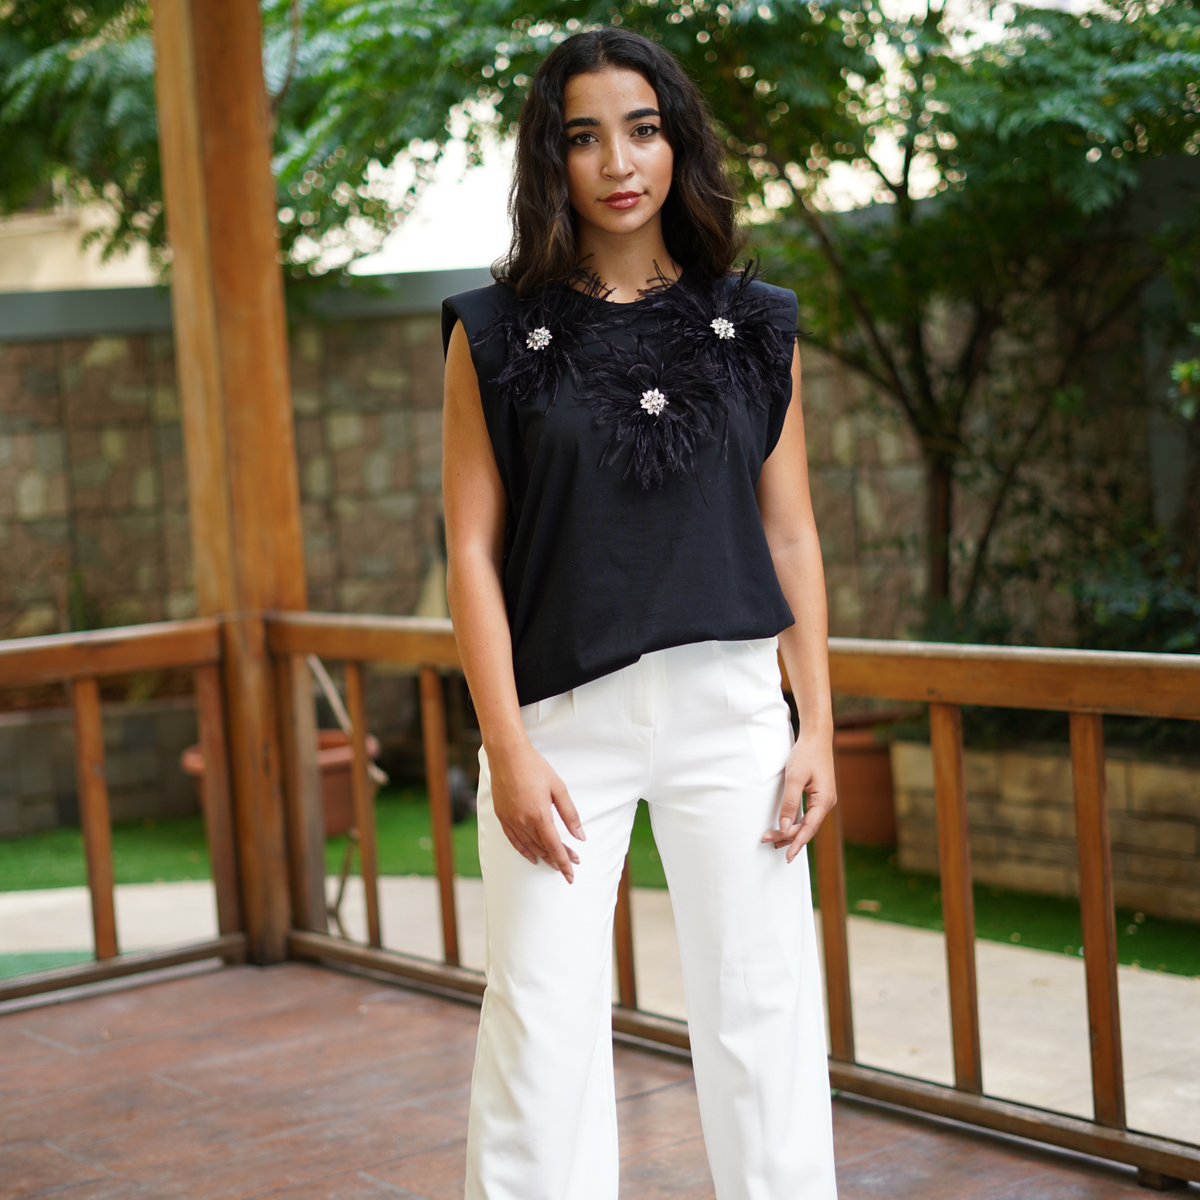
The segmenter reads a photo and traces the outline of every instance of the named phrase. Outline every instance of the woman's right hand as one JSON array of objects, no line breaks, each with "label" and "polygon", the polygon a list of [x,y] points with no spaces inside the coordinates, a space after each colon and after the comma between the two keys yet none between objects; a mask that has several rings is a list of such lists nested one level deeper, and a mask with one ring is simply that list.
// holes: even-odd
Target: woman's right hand
[{"label": "woman's right hand", "polygon": [[582,825],[564,783],[546,760],[528,740],[511,746],[487,748],[494,810],[504,832],[515,849],[533,864],[543,860],[562,873],[569,884],[574,881],[573,867],[581,861],[575,851],[563,843],[553,820],[553,808],[557,809],[568,831],[579,841],[587,840]]}]

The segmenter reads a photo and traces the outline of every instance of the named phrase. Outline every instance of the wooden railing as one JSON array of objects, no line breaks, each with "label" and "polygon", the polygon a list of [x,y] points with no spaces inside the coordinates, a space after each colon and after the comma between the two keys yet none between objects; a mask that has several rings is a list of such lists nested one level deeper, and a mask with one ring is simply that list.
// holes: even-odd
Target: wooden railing
[{"label": "wooden railing", "polygon": [[[1200,719],[1200,658],[830,639],[832,689],[839,695],[929,703],[955,1082],[950,1088],[855,1062],[842,839],[838,809],[834,809],[815,841],[831,1042],[830,1075],[835,1088],[1134,1166],[1147,1187],[1165,1186],[1178,1179],[1200,1180],[1200,1146],[1126,1130],[1112,875],[1106,799],[1102,718],[1105,713]],[[300,904],[289,946],[296,957],[345,962],[475,996],[483,993],[483,976],[459,966],[443,707],[438,673],[460,668],[449,621],[296,614],[268,617],[268,644],[280,667],[286,726],[291,730],[287,758],[290,828],[312,830],[308,840],[291,836],[294,876],[310,899]],[[983,1095],[975,964],[975,936],[960,706],[964,704],[1066,711],[1070,722],[1095,1120],[1089,1121]],[[444,962],[438,963],[382,949],[362,697],[362,665],[371,662],[404,663],[419,670],[422,718],[443,929]],[[343,662],[354,729],[355,776],[368,910],[369,945],[359,945],[325,932],[323,844],[315,769],[315,719],[303,660],[307,653]],[[621,881],[615,927],[619,1004],[613,1008],[617,1034],[687,1049],[687,1024],[637,1009],[628,865]]]},{"label": "wooden railing", "polygon": [[[220,627],[215,620],[193,620],[0,642],[0,689],[64,683],[72,709],[79,809],[90,898],[95,962],[0,980],[0,1001],[212,958],[234,961],[245,955],[245,942],[239,906],[220,677]],[[217,904],[219,937],[167,950],[120,955],[115,913],[111,829],[98,679],[103,677],[171,668],[193,667],[199,730],[206,761],[202,798]]]}]

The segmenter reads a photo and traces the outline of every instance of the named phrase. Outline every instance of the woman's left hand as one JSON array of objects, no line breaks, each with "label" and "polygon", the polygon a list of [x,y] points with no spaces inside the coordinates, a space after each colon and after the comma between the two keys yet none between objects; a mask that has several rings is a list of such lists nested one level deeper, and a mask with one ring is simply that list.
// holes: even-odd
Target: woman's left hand
[{"label": "woman's left hand", "polygon": [[[836,790],[832,736],[827,732],[822,734],[802,735],[791,750],[785,770],[785,785],[778,826],[763,834],[762,843],[771,842],[778,849],[786,847],[788,863],[792,862],[805,844],[813,838],[826,815],[836,803]],[[804,815],[798,819],[802,801],[806,798]]]}]

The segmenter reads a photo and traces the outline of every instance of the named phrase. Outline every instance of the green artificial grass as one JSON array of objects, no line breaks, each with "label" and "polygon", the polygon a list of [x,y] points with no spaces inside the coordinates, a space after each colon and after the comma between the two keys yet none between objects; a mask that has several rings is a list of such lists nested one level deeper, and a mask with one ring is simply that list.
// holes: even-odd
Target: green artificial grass
[{"label": "green artificial grass", "polygon": [[[845,847],[847,904],[850,914],[942,931],[940,884],[938,877],[901,871],[893,848],[849,844]],[[1081,954],[1081,931],[1078,900],[1030,894],[978,884],[973,888],[977,938],[1074,955]],[[1200,978],[1200,927],[1193,923],[1158,918],[1129,909],[1116,910],[1118,961],[1123,964]]]},{"label": "green artificial grass", "polygon": [[92,960],[93,956],[89,951],[50,951],[25,953],[0,954],[0,978],[10,977],[72,965]]},{"label": "green artificial grass", "polygon": [[[199,815],[113,823],[112,832],[114,875],[116,884],[128,883],[209,879],[210,871],[203,819]],[[83,886],[87,883],[82,836],[78,828],[60,827],[17,838],[0,840],[0,891]]]},{"label": "green artificial grass", "polygon": [[[901,871],[892,848],[846,845],[846,881],[849,913],[874,919],[941,931],[942,923],[938,878]],[[113,828],[114,871],[117,883],[209,878],[209,868],[202,821],[198,816],[117,823]],[[978,938],[1077,955],[1081,940],[1078,903],[1071,899],[1041,896],[978,885],[974,894]],[[376,803],[379,872],[385,875],[434,874],[434,860],[427,798],[421,789],[390,789],[380,793]],[[0,842],[0,891],[87,884],[79,830],[59,829]],[[1200,926],[1167,920],[1120,908],[1117,913],[1118,961],[1148,969],[1200,977]],[[652,833],[646,804],[638,805],[631,843],[631,871],[633,886],[665,888],[665,878]],[[456,870],[465,877],[480,877],[476,822],[473,816],[453,827]],[[326,859],[329,874],[339,873],[347,839],[343,836],[327,840]],[[18,973],[7,969],[7,960],[31,956],[4,956],[0,974]],[[60,964],[47,962],[23,970]]]}]

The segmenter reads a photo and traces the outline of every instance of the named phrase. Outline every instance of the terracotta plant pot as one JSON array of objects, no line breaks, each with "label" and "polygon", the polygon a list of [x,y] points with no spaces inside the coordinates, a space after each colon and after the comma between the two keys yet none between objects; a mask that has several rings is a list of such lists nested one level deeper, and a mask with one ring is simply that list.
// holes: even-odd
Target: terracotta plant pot
[{"label": "terracotta plant pot", "polygon": [[894,845],[896,841],[894,794],[889,745],[877,739],[870,729],[836,729],[834,736],[835,764],[840,812],[844,841],[878,845]]},{"label": "terracotta plant pot", "polygon": [[[347,735],[339,730],[319,730],[318,763],[321,771],[323,806],[326,837],[344,833],[354,824],[352,781],[353,752]],[[204,756],[200,745],[193,745],[184,751],[180,760],[183,771],[196,779],[198,788],[204,773]],[[373,761],[381,750],[378,740],[372,735],[367,736],[367,751]],[[372,782],[371,787],[374,795],[375,786]]]}]

